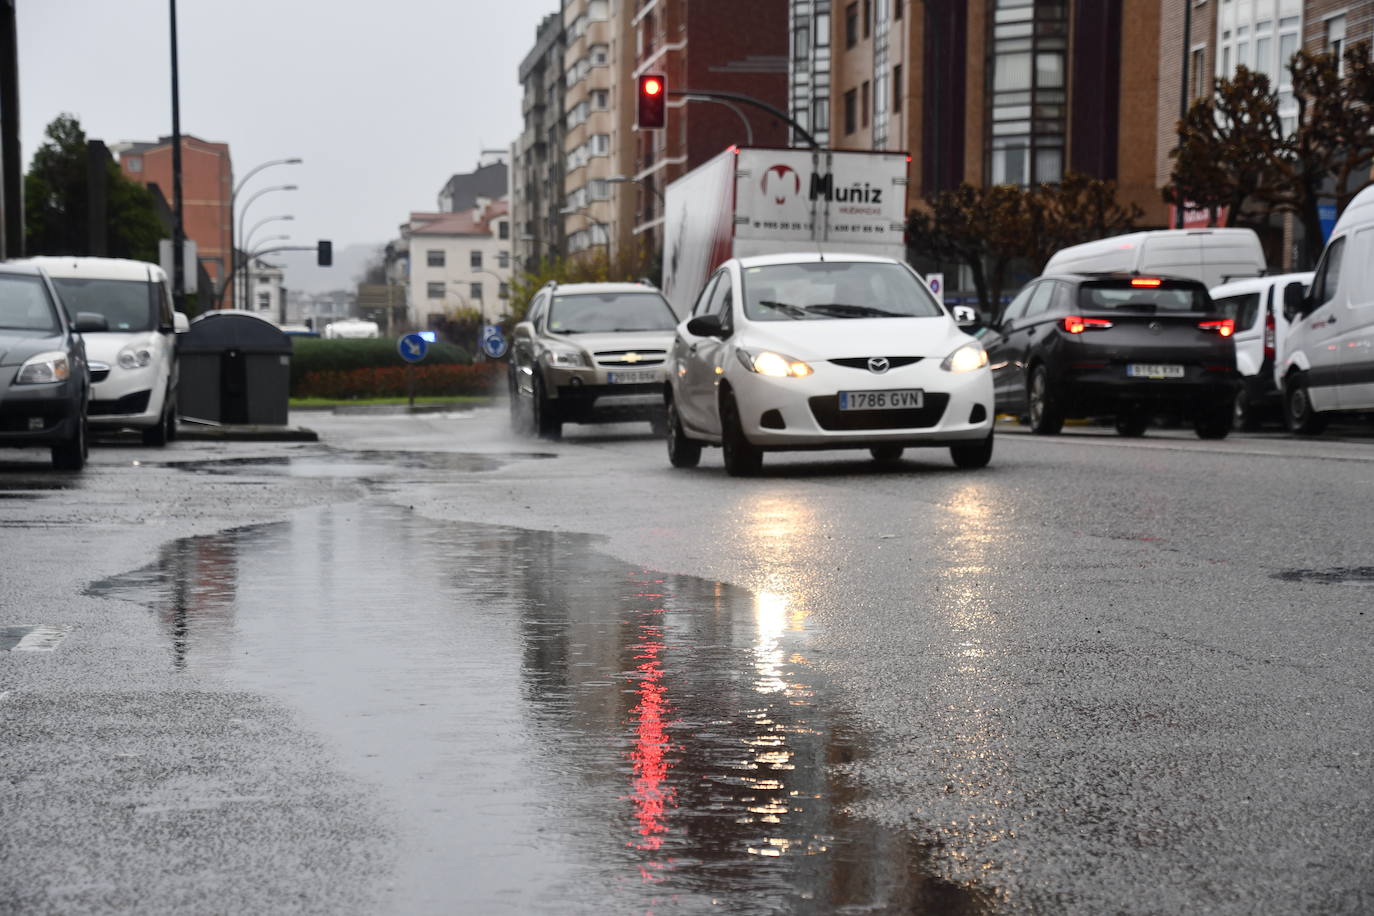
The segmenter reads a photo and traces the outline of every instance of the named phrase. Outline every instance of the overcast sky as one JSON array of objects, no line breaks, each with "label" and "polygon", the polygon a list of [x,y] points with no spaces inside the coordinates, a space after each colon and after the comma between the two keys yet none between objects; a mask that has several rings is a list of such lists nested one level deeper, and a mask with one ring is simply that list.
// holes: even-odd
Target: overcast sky
[{"label": "overcast sky", "polygon": [[[289,212],[296,219],[260,229],[261,236],[287,231],[302,245],[327,237],[340,246],[388,241],[411,210],[434,209],[438,192],[450,175],[474,168],[483,148],[509,147],[522,126],[517,66],[533,44],[539,19],[558,8],[558,0],[391,0],[367,4],[354,0],[178,0],[181,132],[230,145],[236,181],[262,161],[299,155],[304,164],[265,169],[245,186],[240,203],[256,189],[294,182],[301,190],[266,194],[250,207],[247,222]],[[74,113],[90,137],[104,141],[151,140],[171,133],[169,0],[17,0],[22,140],[26,167],[49,122],[61,112]]]}]

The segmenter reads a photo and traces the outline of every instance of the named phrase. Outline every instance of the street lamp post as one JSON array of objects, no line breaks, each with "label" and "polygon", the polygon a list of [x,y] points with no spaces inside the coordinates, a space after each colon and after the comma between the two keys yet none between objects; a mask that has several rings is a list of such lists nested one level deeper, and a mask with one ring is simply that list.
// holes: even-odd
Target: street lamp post
[{"label": "street lamp post", "polygon": [[[293,191],[298,189],[297,185],[290,184],[269,187],[260,190],[247,200],[241,209],[238,216],[238,226],[240,239],[246,238],[243,227],[247,212],[254,202],[266,194],[278,191]],[[246,297],[246,285],[245,287],[245,299]]]},{"label": "street lamp post", "polygon": [[[269,160],[254,167],[237,183],[231,193],[230,210],[230,273],[237,259],[237,245],[242,239],[236,234],[237,216],[237,201],[239,194],[248,181],[255,175],[267,168],[282,165],[288,165],[301,164],[303,160],[298,157],[292,157]],[[229,289],[230,284],[226,283],[221,295]]]},{"label": "street lamp post", "polygon": [[254,235],[261,227],[272,222],[279,221],[290,221],[294,220],[294,216],[289,214],[283,214],[265,218],[257,222],[245,235],[243,241],[243,248],[246,252],[251,246],[252,239]]}]

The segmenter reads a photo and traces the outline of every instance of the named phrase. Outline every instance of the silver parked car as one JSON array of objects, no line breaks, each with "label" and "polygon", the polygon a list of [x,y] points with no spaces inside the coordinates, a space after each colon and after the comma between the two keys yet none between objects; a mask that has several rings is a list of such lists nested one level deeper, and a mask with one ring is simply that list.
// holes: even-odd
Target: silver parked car
[{"label": "silver parked car", "polygon": [[668,352],[672,344],[677,318],[661,292],[647,283],[605,283],[549,284],[535,295],[525,318],[513,331],[509,367],[509,385],[512,425],[518,430],[545,438],[558,439],[566,422],[589,423],[649,420],[658,434],[665,431],[664,383]]}]

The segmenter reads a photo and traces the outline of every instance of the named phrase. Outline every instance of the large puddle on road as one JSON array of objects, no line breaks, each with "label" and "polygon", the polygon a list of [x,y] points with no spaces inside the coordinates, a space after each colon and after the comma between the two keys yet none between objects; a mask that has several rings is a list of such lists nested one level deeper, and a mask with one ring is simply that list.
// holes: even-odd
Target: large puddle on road
[{"label": "large puddle on road", "polygon": [[987,913],[995,908],[991,893],[935,878],[934,854],[904,833],[883,829],[845,813],[860,797],[832,768],[865,753],[864,738],[836,716],[826,685],[809,663],[805,610],[782,599],[700,579],[636,569],[597,552],[587,536],[434,522],[396,508],[352,506],[317,510],[287,522],[174,542],[148,568],[91,586],[93,594],[142,604],[155,614],[175,668],[213,674],[280,697],[338,749],[341,763],[368,781],[397,816],[399,876],[378,911],[516,913]]}]

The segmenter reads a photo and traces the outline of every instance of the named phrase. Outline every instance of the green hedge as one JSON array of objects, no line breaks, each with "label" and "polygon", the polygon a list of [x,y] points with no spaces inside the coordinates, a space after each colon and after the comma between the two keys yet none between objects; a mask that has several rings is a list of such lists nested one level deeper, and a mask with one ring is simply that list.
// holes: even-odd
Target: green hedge
[{"label": "green hedge", "polygon": [[505,363],[486,362],[469,365],[436,365],[418,364],[408,371],[407,366],[309,372],[297,383],[293,383],[291,395],[298,398],[359,399],[381,397],[401,397],[410,395],[412,376],[415,396],[439,397],[465,395],[493,395],[506,386]]},{"label": "green hedge", "polygon": [[[348,372],[353,370],[403,367],[407,364],[399,355],[396,338],[334,339],[293,337],[291,365],[291,383],[293,396],[301,396],[296,392],[306,375],[321,372]],[[431,343],[421,366],[466,365],[473,363],[470,354],[460,347],[444,342]]]}]

